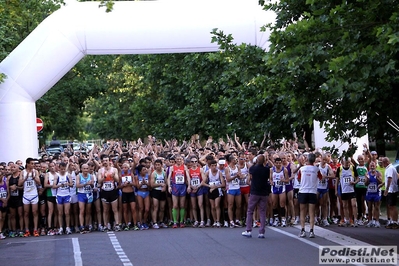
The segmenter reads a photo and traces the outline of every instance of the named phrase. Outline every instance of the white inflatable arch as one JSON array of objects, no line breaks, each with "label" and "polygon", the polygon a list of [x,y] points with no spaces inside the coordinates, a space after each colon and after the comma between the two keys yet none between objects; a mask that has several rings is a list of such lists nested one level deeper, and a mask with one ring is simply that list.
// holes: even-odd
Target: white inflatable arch
[{"label": "white inflatable arch", "polygon": [[270,32],[260,32],[260,27],[275,20],[274,13],[263,11],[256,0],[230,0],[176,1],[159,1],[115,2],[113,11],[107,14],[104,8],[99,8],[99,2],[76,2],[60,9],[46,19],[0,64],[0,72],[7,75],[5,82],[0,85],[0,140],[0,161],[14,161],[18,159],[24,160],[28,157],[36,157],[38,153],[38,142],[36,128],[36,112],[35,103],[78,62],[86,55],[119,54],[145,54],[168,53],[203,52],[218,51],[218,45],[211,43],[211,32],[214,27],[234,35],[236,43],[248,43],[266,48]]}]

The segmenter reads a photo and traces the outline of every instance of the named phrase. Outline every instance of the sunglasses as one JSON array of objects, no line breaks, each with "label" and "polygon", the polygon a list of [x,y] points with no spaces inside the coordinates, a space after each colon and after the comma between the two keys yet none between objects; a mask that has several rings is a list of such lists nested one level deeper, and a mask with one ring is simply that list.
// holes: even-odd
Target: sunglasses
[{"label": "sunglasses", "polygon": [[241,158],[238,160],[247,160],[245,158]]},{"label": "sunglasses", "polygon": [[197,163],[199,161],[191,161],[191,163]]}]

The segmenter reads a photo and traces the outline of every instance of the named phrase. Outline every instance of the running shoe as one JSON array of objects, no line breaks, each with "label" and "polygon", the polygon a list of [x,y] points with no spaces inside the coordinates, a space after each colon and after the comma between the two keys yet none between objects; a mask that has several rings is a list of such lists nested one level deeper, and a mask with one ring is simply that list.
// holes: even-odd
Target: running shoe
[{"label": "running shoe", "polygon": [[261,224],[260,221],[256,221],[257,228],[258,226],[259,228]]},{"label": "running shoe", "polygon": [[134,225],[133,228],[134,231],[136,231],[140,230],[138,226],[136,225]]},{"label": "running shoe", "polygon": [[293,225],[298,225],[300,221],[299,222],[299,217],[296,217],[293,223]]},{"label": "running shoe", "polygon": [[172,229],[173,228],[178,228],[177,223],[173,223]]},{"label": "running shoe", "polygon": [[243,233],[242,231],[242,236],[249,238],[251,238],[252,237],[251,232],[252,231],[244,231]]},{"label": "running shoe", "polygon": [[39,237],[39,232],[36,230],[34,230],[33,235],[35,237]]},{"label": "running shoe", "polygon": [[269,221],[269,226],[273,226],[274,222],[273,218],[270,218]]},{"label": "running shoe", "polygon": [[115,227],[115,231],[119,232],[120,230],[121,232],[121,228],[120,225],[115,225],[114,229]]},{"label": "running shoe", "polygon": [[162,222],[160,225],[161,228],[168,228],[168,226],[164,223]]},{"label": "running shoe", "polygon": [[2,240],[6,238],[2,232],[0,234],[0,240]]},{"label": "running shoe", "polygon": [[[25,237],[25,235],[23,231],[21,231],[23,230],[19,231],[19,237]],[[29,235],[28,234],[28,236],[29,236]]]},{"label": "running shoe", "polygon": [[54,230],[53,229],[49,229],[47,233],[48,236],[54,236],[55,234]]},{"label": "running shoe", "polygon": [[315,238],[315,235],[313,231],[310,231],[309,236],[309,238]]},{"label": "running shoe", "polygon": [[257,225],[257,222],[255,220],[253,223],[253,228],[259,227]]},{"label": "running shoe", "polygon": [[377,228],[380,228],[380,224],[379,221],[374,221],[376,222],[372,224]]},{"label": "running shoe", "polygon": [[84,234],[87,232],[84,230],[84,226],[80,226],[79,228],[80,234]]},{"label": "running shoe", "polygon": [[211,225],[211,220],[209,219],[207,219],[207,224],[206,222],[205,227],[210,227]]},{"label": "running shoe", "polygon": [[328,227],[330,224],[327,219],[324,219],[322,223],[322,224],[324,227]]},{"label": "running shoe", "polygon": [[339,220],[338,218],[333,218],[333,222],[334,224],[338,224]]},{"label": "running shoe", "polygon": [[93,227],[90,223],[90,226],[89,224],[87,228],[89,233],[93,231]]},{"label": "running shoe", "polygon": [[181,222],[180,224],[180,228],[184,228],[185,226],[184,222]]},{"label": "running shoe", "polygon": [[16,236],[15,232],[11,231],[9,233],[9,237],[12,238],[14,238]]},{"label": "running shoe", "polygon": [[283,218],[281,224],[282,227],[286,227],[287,225],[286,224],[286,220],[287,219]]},{"label": "running shoe", "polygon": [[154,229],[159,229],[160,228],[158,224],[156,223],[154,223],[152,227]]},{"label": "running shoe", "polygon": [[340,227],[342,227],[346,226],[346,222],[344,221],[339,221],[341,222],[337,225]]},{"label": "running shoe", "polygon": [[235,226],[236,227],[237,227],[241,228],[242,226],[242,225],[241,221],[237,220],[236,219]]},{"label": "running shoe", "polygon": [[218,228],[222,227],[221,226],[220,222],[216,222],[216,227]]},{"label": "running shoe", "polygon": [[145,230],[144,224],[140,224],[139,226],[140,230]]},{"label": "running shoe", "polygon": [[299,237],[304,238],[306,237],[306,232],[303,230],[302,229],[299,235]]},{"label": "running shoe", "polygon": [[195,226],[195,228],[199,226],[199,222],[197,221],[195,221],[193,225],[194,228]]},{"label": "running shoe", "polygon": [[200,225],[199,226],[200,228],[204,228],[206,226],[204,222],[205,221],[201,221]]},{"label": "running shoe", "polygon": [[275,227],[279,226],[279,218],[275,218],[273,223],[273,227]]},{"label": "running shoe", "polygon": [[225,219],[224,223],[224,227],[226,228],[230,226],[229,225],[227,221]]},{"label": "running shoe", "polygon": [[363,226],[364,224],[364,223],[360,218],[357,222],[358,227],[359,226]]},{"label": "running shoe", "polygon": [[333,224],[333,222],[331,218],[329,217],[328,216],[327,221],[329,224]]},{"label": "running shoe", "polygon": [[263,239],[265,238],[264,234],[258,234],[258,238]]},{"label": "running shoe", "polygon": [[[72,234],[72,232],[70,228],[68,227],[66,227],[66,233],[67,235]],[[83,227],[83,230],[85,233],[84,229]]]},{"label": "running shoe", "polygon": [[370,221],[366,224],[366,227],[373,227],[373,222],[374,220]]},{"label": "running shoe", "polygon": [[58,235],[62,235],[63,233],[63,228],[59,228],[58,233],[57,231]]},{"label": "running shoe", "polygon": [[100,224],[99,223],[98,230],[98,231],[103,232],[104,232],[105,228]]},{"label": "running shoe", "polygon": [[399,227],[399,225],[396,223],[392,223],[389,225],[385,227],[388,229],[398,229]]},{"label": "running shoe", "polygon": [[42,227],[40,234],[42,236],[46,236],[47,234],[46,235],[46,230],[43,228]]},{"label": "running shoe", "polygon": [[232,221],[230,221],[230,228],[234,228],[235,226],[234,222]]}]

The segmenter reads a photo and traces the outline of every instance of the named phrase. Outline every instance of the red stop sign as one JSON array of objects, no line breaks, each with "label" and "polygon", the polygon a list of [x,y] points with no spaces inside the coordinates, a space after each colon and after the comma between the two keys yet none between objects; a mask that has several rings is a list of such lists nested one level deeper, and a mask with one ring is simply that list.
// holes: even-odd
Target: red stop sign
[{"label": "red stop sign", "polygon": [[36,118],[37,128],[37,132],[40,132],[43,128],[43,124],[44,126],[42,119],[38,118]]}]

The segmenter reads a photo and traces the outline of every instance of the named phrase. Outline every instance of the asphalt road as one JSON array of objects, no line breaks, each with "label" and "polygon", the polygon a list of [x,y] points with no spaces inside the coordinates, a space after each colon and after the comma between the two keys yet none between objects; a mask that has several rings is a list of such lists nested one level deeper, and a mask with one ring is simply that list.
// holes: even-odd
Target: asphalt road
[{"label": "asphalt road", "polygon": [[299,227],[278,228],[268,227],[265,234],[266,239],[257,239],[258,232],[255,227],[252,238],[246,238],[240,235],[244,228],[206,228],[152,229],[145,231],[111,232],[105,233],[95,232],[83,235],[77,234],[70,235],[21,238],[8,238],[0,242],[0,265],[16,265],[20,266],[43,265],[51,266],[76,265],[122,265],[126,266],[135,265],[202,265],[313,265],[318,265],[319,251],[319,246],[344,245],[361,245],[365,244],[380,245],[399,245],[399,230],[390,230],[383,228],[342,228],[335,226],[324,228],[315,227],[316,238],[298,238]]}]

